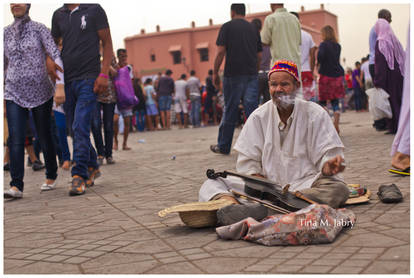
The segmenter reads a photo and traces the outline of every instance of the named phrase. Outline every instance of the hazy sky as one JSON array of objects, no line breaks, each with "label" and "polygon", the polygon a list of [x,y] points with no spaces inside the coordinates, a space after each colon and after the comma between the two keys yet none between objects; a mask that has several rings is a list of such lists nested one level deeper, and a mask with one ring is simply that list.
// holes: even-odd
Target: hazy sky
[{"label": "hazy sky", "polygon": [[[106,11],[110,25],[114,47],[114,49],[124,47],[123,38],[138,34],[143,27],[147,33],[155,31],[155,26],[160,24],[161,30],[167,30],[190,27],[191,21],[195,21],[196,26],[207,26],[209,18],[213,19],[214,24],[222,24],[230,19],[230,7],[231,1],[216,0],[202,1],[175,0],[171,1],[158,0],[146,1],[112,1],[103,0],[99,2]],[[392,14],[392,28],[405,49],[410,15],[410,5],[408,1],[397,1],[401,4],[392,4],[382,1],[364,1],[364,5],[356,1],[349,1],[344,4],[330,1],[325,4],[325,9],[338,15],[339,37],[342,48],[342,58],[346,57],[346,65],[353,65],[355,61],[368,54],[368,35],[377,18],[377,12],[382,8],[388,8]],[[63,4],[61,2],[41,1],[37,0],[31,7],[30,14],[33,20],[41,22],[50,28],[52,13]],[[305,3],[297,1],[290,1],[284,6],[290,11],[299,11],[302,4],[306,10],[318,9],[321,2],[309,1]],[[247,5],[247,12],[253,13],[270,10],[269,2],[254,2]],[[14,22],[8,4],[3,4],[4,26]]]}]

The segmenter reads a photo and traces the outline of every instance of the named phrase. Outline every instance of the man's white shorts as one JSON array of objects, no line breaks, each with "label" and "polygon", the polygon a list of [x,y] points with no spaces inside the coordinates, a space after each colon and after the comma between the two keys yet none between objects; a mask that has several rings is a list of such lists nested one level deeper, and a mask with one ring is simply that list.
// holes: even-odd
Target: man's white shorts
[{"label": "man's white shorts", "polygon": [[188,106],[185,98],[178,98],[176,99],[175,100],[175,111],[176,113],[180,113],[182,112],[186,114],[187,113],[188,113]]}]

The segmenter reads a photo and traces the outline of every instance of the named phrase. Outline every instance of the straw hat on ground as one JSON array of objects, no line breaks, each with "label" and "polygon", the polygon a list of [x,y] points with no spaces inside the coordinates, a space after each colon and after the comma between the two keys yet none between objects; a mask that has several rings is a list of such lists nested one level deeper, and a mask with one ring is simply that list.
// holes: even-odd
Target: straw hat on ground
[{"label": "straw hat on ground", "polygon": [[198,202],[183,204],[167,208],[158,212],[159,217],[165,217],[168,213],[178,212],[181,219],[187,226],[195,228],[210,227],[215,227],[217,224],[217,210],[233,203],[231,201],[220,199],[222,200],[216,200],[205,202]]}]

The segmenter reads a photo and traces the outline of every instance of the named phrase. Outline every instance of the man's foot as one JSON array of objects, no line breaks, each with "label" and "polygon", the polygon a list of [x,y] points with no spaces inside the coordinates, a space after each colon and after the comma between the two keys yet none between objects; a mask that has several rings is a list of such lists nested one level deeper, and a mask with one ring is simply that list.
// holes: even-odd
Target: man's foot
[{"label": "man's foot", "polygon": [[95,168],[89,167],[88,170],[89,177],[87,181],[86,182],[86,187],[92,187],[94,184],[95,179],[99,178],[101,175],[101,174],[100,170]]},{"label": "man's foot", "polygon": [[32,163],[32,167],[33,171],[37,171],[41,170],[45,168],[45,165],[39,160],[37,160]]},{"label": "man's foot", "polygon": [[27,167],[32,167],[33,164],[32,163],[29,157],[27,159]]},{"label": "man's foot", "polygon": [[211,145],[210,148],[211,151],[215,153],[228,155],[230,153],[228,153],[221,151],[218,145]]},{"label": "man's foot", "polygon": [[9,163],[5,163],[3,169],[4,167],[4,171],[10,171],[10,164]]},{"label": "man's foot", "polygon": [[113,144],[113,150],[118,150],[118,145],[115,141]]},{"label": "man's foot", "polygon": [[98,156],[97,158],[97,162],[99,166],[103,165],[104,161],[104,157],[102,156]]},{"label": "man's foot", "polygon": [[266,207],[260,204],[256,203],[248,203],[246,204],[234,204],[218,209],[217,214],[218,226],[225,226],[236,223],[248,217],[251,217],[258,221],[262,220],[263,218],[267,217],[268,211]]},{"label": "man's foot", "polygon": [[61,168],[64,170],[66,170],[66,171],[70,169],[71,163],[69,160],[65,160],[67,161],[64,161]]},{"label": "man's foot", "polygon": [[15,199],[22,198],[23,196],[23,192],[18,189],[17,187],[13,186],[10,189],[4,192],[4,198],[7,199]]},{"label": "man's foot", "polygon": [[107,164],[115,164],[115,162],[112,157],[108,157],[107,159],[106,157]]},{"label": "man's foot", "polygon": [[56,180],[47,179],[45,183],[41,185],[40,189],[42,190],[40,191],[47,191],[55,189],[57,184]]},{"label": "man's foot", "polygon": [[70,197],[71,196],[81,195],[85,193],[85,188],[86,190],[84,179],[81,177],[77,175],[74,175],[72,181],[71,187],[69,193]]},{"label": "man's foot", "polygon": [[131,150],[131,148],[125,145],[123,145],[123,150]]}]

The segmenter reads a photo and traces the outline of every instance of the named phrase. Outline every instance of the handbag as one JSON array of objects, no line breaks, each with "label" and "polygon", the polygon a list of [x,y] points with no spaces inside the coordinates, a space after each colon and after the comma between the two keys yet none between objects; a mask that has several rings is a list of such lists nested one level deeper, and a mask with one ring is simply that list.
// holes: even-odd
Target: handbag
[{"label": "handbag", "polygon": [[127,66],[119,69],[118,74],[114,79],[114,85],[116,90],[117,98],[117,103],[119,110],[125,110],[130,109],[137,105],[138,105],[139,101],[135,94],[130,76],[129,71]]}]

